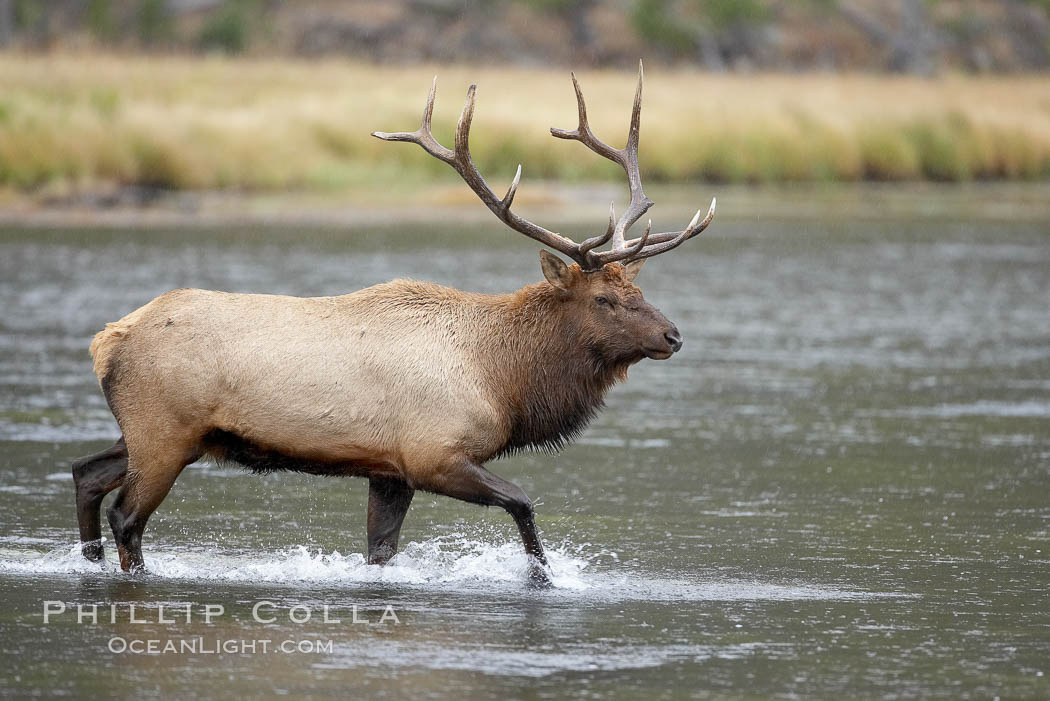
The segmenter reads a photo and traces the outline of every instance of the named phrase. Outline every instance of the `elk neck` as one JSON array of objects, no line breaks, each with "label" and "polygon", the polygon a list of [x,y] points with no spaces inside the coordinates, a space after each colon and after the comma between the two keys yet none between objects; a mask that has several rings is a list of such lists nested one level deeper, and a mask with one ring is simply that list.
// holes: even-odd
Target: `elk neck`
[{"label": "elk neck", "polygon": [[570,306],[558,299],[558,292],[548,283],[542,282],[493,299],[491,335],[481,347],[490,384],[507,417],[509,428],[508,439],[496,456],[534,448],[554,453],[579,435],[603,406],[606,393],[613,384],[626,378],[630,360],[616,360],[603,357]]}]

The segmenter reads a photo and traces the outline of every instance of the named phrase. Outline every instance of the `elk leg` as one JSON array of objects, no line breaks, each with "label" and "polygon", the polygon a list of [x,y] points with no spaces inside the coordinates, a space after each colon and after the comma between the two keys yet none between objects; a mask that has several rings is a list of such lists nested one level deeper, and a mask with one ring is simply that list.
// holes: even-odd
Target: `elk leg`
[{"label": "elk leg", "polygon": [[530,582],[537,586],[551,586],[549,566],[535,525],[533,503],[520,487],[468,461],[462,461],[434,476],[434,485],[427,490],[476,504],[501,507],[511,515],[517,526],[526,552],[532,559],[529,575]]},{"label": "elk leg", "polygon": [[128,454],[123,436],[114,445],[99,453],[76,460],[71,467],[76,491],[76,505],[83,556],[92,562],[103,559],[104,551],[101,540],[100,507],[105,495],[122,485],[128,464]]},{"label": "elk leg", "polygon": [[414,494],[414,490],[401,480],[374,477],[369,479],[369,494],[367,518],[368,564],[385,565],[397,552],[399,534],[406,514]]},{"label": "elk leg", "polygon": [[108,517],[117,547],[123,571],[139,572],[145,570],[141,547],[141,538],[148,519],[164,499],[184,466],[194,460],[173,462],[152,465],[148,474],[136,469],[136,460],[132,454],[131,464],[123,487],[108,511]]}]

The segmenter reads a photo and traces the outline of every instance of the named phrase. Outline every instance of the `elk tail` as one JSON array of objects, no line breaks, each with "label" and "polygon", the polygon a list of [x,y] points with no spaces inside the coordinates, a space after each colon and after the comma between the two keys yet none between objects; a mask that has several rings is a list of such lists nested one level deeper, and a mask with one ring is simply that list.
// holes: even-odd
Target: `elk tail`
[{"label": "elk tail", "polygon": [[127,315],[118,321],[108,323],[102,331],[95,335],[90,347],[90,352],[93,358],[93,370],[101,383],[113,366],[114,355],[118,347],[142,314],[144,308],[140,308]]}]

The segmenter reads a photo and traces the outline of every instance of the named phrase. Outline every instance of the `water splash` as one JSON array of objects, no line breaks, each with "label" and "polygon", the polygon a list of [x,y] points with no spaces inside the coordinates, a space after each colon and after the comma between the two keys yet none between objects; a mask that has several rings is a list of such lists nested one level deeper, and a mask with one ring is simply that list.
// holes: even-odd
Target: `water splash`
[{"label": "water splash", "polygon": [[[525,582],[529,561],[517,542],[508,542],[494,545],[453,534],[410,543],[385,566],[369,565],[361,553],[324,552],[299,546],[268,554],[169,549],[159,553],[145,553],[146,566],[151,576],[179,580],[214,580],[234,582],[349,584],[390,583],[410,585],[492,583],[520,584]],[[55,548],[46,552],[0,547],[0,572],[33,575],[47,575],[120,572],[118,560],[109,546],[105,562],[93,563],[83,559],[80,544]],[[581,574],[589,564],[589,559],[570,554],[566,548],[547,548],[555,588],[579,591],[588,587]]]},{"label": "water splash", "polygon": [[[492,544],[453,534],[410,543],[386,566],[369,565],[361,553],[324,552],[301,545],[272,553],[207,551],[173,548],[157,553],[144,553],[150,577],[181,581],[217,581],[230,583],[338,587],[390,584],[446,591],[481,589],[509,593],[525,589],[527,560],[518,542]],[[690,576],[659,576],[613,565],[601,570],[595,562],[609,559],[609,552],[584,553],[585,548],[564,545],[547,549],[555,587],[544,596],[584,597],[595,601],[648,601],[652,602],[723,601],[857,600],[914,597],[910,594],[895,592],[866,592],[795,581],[770,582],[736,578],[698,578]],[[96,564],[82,558],[79,545],[66,545],[43,552],[26,547],[0,547],[0,573],[30,576],[94,575],[124,577],[112,548],[107,548],[107,560]]]}]

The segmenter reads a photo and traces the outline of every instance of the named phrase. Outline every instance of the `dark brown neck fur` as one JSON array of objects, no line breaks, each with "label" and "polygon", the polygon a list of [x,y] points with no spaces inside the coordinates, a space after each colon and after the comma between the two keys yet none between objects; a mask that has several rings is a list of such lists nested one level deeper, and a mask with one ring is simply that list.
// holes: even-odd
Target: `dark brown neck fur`
[{"label": "dark brown neck fur", "polygon": [[509,423],[509,437],[494,457],[534,448],[554,453],[580,434],[588,423],[604,405],[605,394],[613,384],[626,378],[628,366],[637,359],[613,359],[603,357],[593,340],[586,338],[569,307],[558,299],[556,290],[546,282],[526,287],[513,294],[497,297],[494,301],[498,321],[487,361],[496,396],[502,398]]}]

